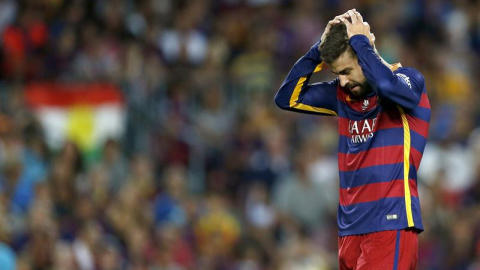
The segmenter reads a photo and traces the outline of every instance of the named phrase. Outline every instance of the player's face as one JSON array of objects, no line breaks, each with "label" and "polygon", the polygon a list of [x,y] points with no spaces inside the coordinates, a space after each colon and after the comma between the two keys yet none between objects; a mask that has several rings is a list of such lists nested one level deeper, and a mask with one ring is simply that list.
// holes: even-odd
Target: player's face
[{"label": "player's face", "polygon": [[349,49],[343,53],[343,54],[330,64],[330,68],[334,74],[338,75],[340,81],[340,85],[345,88],[349,89],[353,96],[360,98],[365,96],[373,90],[363,74],[361,67],[358,63],[358,59],[354,53]]}]

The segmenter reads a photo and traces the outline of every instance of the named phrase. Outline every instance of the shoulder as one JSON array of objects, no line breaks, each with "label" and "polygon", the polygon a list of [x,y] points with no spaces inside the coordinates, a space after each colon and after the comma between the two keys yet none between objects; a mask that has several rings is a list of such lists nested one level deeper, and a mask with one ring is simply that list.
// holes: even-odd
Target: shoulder
[{"label": "shoulder", "polygon": [[421,72],[414,68],[408,67],[401,67],[394,71],[395,75],[404,80],[407,84],[411,85],[412,81],[416,84],[420,86],[424,86],[425,81],[424,77]]},{"label": "shoulder", "polygon": [[[424,77],[421,72],[414,68],[410,67],[401,67],[397,69],[394,72],[395,75],[402,76],[402,75],[407,76],[414,79],[420,80],[424,80]],[[399,74],[401,75],[398,75]]]}]

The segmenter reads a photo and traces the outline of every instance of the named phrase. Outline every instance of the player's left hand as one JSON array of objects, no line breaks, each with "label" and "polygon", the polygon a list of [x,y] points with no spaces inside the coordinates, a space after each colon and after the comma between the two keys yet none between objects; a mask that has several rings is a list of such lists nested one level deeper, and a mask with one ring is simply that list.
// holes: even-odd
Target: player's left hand
[{"label": "player's left hand", "polygon": [[351,38],[352,36],[360,34],[360,35],[364,35],[368,38],[373,47],[375,39],[374,36],[370,31],[370,27],[368,23],[363,21],[363,17],[362,16],[358,11],[354,10],[349,10],[348,12],[351,22],[347,19],[343,17],[338,18],[346,25],[348,38]]}]

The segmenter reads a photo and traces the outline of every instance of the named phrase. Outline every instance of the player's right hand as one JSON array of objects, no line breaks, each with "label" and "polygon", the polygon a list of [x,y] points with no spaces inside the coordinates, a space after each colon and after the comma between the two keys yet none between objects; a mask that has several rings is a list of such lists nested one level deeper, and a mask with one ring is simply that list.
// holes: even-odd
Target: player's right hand
[{"label": "player's right hand", "polygon": [[374,44],[374,40],[371,39],[374,38],[374,37],[370,31],[370,25],[366,22],[363,21],[363,19],[362,15],[358,12],[354,10],[349,10],[348,12],[351,20],[350,22],[347,18],[342,17],[338,19],[340,20],[346,25],[348,38],[350,38],[355,35],[365,35],[369,40],[371,44]]},{"label": "player's right hand", "polygon": [[332,20],[329,21],[321,38],[321,42],[323,42],[325,39],[332,25],[339,23],[342,23],[341,18],[346,19],[348,20],[350,17],[349,12],[352,11],[356,11],[356,9],[352,9],[342,14],[337,16]]}]

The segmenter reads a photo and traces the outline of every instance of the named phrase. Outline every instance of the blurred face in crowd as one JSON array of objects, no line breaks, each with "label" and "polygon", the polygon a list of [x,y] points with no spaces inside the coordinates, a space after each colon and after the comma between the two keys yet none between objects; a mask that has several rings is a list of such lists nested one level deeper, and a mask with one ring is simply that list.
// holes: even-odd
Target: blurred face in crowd
[{"label": "blurred face in crowd", "polygon": [[334,74],[338,75],[340,82],[341,86],[348,89],[354,97],[360,98],[364,97],[373,90],[363,74],[362,69],[358,62],[358,59],[350,47],[329,65]]}]

